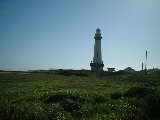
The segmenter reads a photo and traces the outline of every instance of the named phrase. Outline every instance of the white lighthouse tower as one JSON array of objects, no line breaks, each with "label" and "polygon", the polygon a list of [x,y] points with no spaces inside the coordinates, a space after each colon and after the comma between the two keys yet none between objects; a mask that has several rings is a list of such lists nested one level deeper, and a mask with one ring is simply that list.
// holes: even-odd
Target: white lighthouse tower
[{"label": "white lighthouse tower", "polygon": [[102,60],[101,45],[101,38],[102,40],[101,34],[101,30],[98,28],[96,31],[95,38],[94,36],[95,41],[94,50],[94,54],[93,63],[91,60],[90,67],[91,65],[91,70],[96,71],[103,71],[103,69],[104,65]]}]

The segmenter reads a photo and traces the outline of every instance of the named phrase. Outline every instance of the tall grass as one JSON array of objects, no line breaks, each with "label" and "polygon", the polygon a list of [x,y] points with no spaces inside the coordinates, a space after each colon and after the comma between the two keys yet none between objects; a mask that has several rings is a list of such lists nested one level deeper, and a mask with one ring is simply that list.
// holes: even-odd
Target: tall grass
[{"label": "tall grass", "polygon": [[61,120],[66,119],[70,120],[75,119],[113,119],[132,120],[155,119],[159,120],[160,102],[159,104],[160,98],[159,94],[160,88],[160,75],[143,75],[139,74],[115,75],[108,75],[110,76],[102,75],[85,77],[75,76],[64,76],[53,74],[43,74],[39,73],[31,74],[9,73],[11,74],[0,74],[0,119],[5,120],[22,120],[20,119],[28,120],[32,119],[37,120],[48,120],[57,119]]}]

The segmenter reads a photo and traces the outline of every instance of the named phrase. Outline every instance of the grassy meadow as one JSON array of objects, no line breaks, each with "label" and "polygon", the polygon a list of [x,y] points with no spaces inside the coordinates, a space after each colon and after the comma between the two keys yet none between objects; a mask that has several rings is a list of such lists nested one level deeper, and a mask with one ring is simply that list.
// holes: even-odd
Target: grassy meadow
[{"label": "grassy meadow", "polygon": [[115,75],[101,76],[69,76],[59,75],[55,74],[39,73],[24,74],[18,73],[0,73],[0,120],[65,120],[160,120],[160,75],[138,74]]}]

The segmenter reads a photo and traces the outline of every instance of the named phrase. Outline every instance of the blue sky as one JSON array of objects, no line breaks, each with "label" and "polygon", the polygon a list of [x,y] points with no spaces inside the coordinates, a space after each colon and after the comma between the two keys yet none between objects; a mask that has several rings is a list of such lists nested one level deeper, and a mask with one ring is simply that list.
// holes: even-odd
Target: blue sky
[{"label": "blue sky", "polygon": [[0,3],[0,69],[9,70],[47,69],[52,68],[77,69],[90,69],[90,63],[93,59],[94,45],[94,35],[97,28],[99,27],[102,32],[102,59],[104,63],[104,67],[105,71],[109,67],[114,67],[118,70],[123,69],[129,66],[137,70],[141,70],[141,64],[145,56],[145,50],[149,51],[147,64],[149,68],[157,67],[160,68],[160,6],[160,0],[46,0],[1,0]]}]

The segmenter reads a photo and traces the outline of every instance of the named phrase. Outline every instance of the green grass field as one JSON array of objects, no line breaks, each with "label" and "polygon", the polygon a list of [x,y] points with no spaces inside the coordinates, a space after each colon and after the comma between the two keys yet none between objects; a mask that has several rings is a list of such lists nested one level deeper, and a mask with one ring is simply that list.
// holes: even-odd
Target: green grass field
[{"label": "green grass field", "polygon": [[51,119],[60,120],[100,120],[159,120],[160,118],[159,111],[160,113],[160,75],[142,75],[138,74],[118,75],[113,75],[101,77],[90,77],[68,76],[64,76],[52,74],[34,73],[36,74],[7,73],[9,74],[0,73],[0,120],[35,120],[33,119],[41,120],[53,120]]}]

